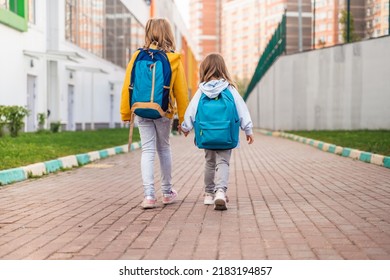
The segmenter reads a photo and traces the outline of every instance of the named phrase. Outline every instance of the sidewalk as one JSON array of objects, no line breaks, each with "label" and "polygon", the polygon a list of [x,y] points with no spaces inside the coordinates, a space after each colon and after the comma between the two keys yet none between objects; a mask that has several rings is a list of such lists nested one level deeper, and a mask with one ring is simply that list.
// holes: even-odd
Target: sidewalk
[{"label": "sidewalk", "polygon": [[[173,178],[175,187],[179,193],[179,200],[174,204],[163,207],[158,186],[159,208],[144,211],[140,206],[143,196],[140,168],[141,149],[98,161],[80,168],[14,184],[0,188],[0,259],[246,259],[390,259],[390,169],[334,155],[297,142],[277,137],[265,136],[257,132],[255,143],[249,146],[242,141],[241,148],[234,150],[231,162],[230,186],[228,193],[230,200],[228,211],[214,211],[212,206],[203,206],[203,151],[199,150],[192,144],[193,134],[186,138],[179,136],[171,138],[173,153]],[[159,169],[156,163],[156,178],[159,179]]]}]

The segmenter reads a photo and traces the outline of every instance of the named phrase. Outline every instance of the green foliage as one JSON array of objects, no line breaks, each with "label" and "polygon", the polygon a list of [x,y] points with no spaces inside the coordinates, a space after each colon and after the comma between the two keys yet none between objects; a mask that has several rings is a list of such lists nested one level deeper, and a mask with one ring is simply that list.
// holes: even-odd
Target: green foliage
[{"label": "green foliage", "polygon": [[61,126],[61,122],[59,121],[55,122],[52,122],[50,125],[50,130],[54,133],[60,132],[59,131]]},{"label": "green foliage", "polygon": [[[113,147],[121,145],[125,145],[128,141],[128,136],[129,132],[128,128],[123,128],[119,129],[106,129],[91,131],[64,131],[60,133],[54,133],[47,131],[40,133],[22,133],[18,138],[12,138],[7,135],[0,139],[0,170],[24,166],[30,164],[54,159],[65,156],[79,154]],[[140,140],[138,128],[134,128],[133,137],[133,142],[137,142]]]},{"label": "green foliage", "polygon": [[6,116],[5,114],[6,110],[6,106],[2,105],[0,105],[0,136],[1,138],[4,134],[3,127],[5,126],[6,122]]},{"label": "green foliage", "polygon": [[352,148],[381,155],[390,156],[390,130],[357,130],[355,131],[291,131],[287,132],[293,134],[309,138],[322,141],[344,147]]},{"label": "green foliage", "polygon": [[6,120],[6,125],[8,128],[12,137],[17,137],[20,131],[24,124],[23,119],[27,116],[28,116],[29,112],[27,109],[21,106],[5,106],[4,113]]},{"label": "green foliage", "polygon": [[241,96],[244,96],[245,93],[250,81],[248,80],[250,79],[246,78],[241,79],[235,78],[235,81],[237,86],[237,90]]},{"label": "green foliage", "polygon": [[46,118],[46,114],[44,113],[39,113],[37,114],[38,122],[38,128],[39,132],[40,130],[44,130],[44,127]]},{"label": "green foliage", "polygon": [[[339,23],[343,26],[342,29],[342,35],[343,41],[344,43],[348,43],[347,33],[348,23],[348,14],[346,10],[342,10],[341,12],[341,16],[339,20]],[[350,17],[349,24],[350,28],[349,37],[349,42],[355,42],[361,40],[361,39],[357,34],[355,31],[353,14],[350,11]]]}]

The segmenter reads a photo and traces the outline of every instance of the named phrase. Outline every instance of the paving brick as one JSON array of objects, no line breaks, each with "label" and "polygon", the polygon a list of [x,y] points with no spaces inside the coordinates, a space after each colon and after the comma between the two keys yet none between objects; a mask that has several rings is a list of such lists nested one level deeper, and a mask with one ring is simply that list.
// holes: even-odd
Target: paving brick
[{"label": "paving brick", "polygon": [[[104,158],[79,168],[13,184],[0,189],[0,259],[125,259],[129,260],[188,259],[210,260],[221,259],[390,259],[390,172],[385,167],[354,160],[347,156],[355,155],[353,150],[341,157],[342,150],[323,143],[322,148],[330,152],[321,152],[321,143],[313,142],[311,146],[280,137],[273,137],[256,134],[256,140],[252,146],[242,142],[240,148],[233,151],[230,167],[229,202],[227,211],[214,211],[212,206],[203,205],[203,186],[204,152],[194,147],[192,136],[186,138],[179,136],[171,138],[173,161],[173,183],[179,194],[178,200],[172,205],[163,206],[161,202],[159,163],[155,164],[156,193],[159,200],[157,209],[143,210],[140,206],[143,196],[140,162],[141,152],[139,148],[128,153]],[[110,148],[105,153],[115,154],[120,149]]]}]

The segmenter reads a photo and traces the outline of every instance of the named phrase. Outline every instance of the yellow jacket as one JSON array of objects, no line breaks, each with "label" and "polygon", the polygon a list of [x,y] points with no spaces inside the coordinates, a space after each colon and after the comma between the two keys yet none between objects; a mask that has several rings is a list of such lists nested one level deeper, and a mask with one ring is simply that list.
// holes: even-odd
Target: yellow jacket
[{"label": "yellow jacket", "polygon": [[[189,102],[188,93],[188,89],[183,66],[181,60],[181,55],[177,53],[166,53],[168,57],[171,67],[172,72],[170,86],[170,96],[171,100],[168,111],[171,112],[166,114],[166,117],[173,119],[173,114],[176,110],[170,106],[176,103],[177,109],[177,113],[181,124],[184,120],[184,115]],[[135,60],[139,52],[138,49],[133,55],[127,67],[126,72],[125,78],[122,90],[121,104],[120,109],[121,117],[122,121],[129,121],[131,118],[131,114],[129,98],[129,86],[131,79],[131,73],[133,66]]]}]

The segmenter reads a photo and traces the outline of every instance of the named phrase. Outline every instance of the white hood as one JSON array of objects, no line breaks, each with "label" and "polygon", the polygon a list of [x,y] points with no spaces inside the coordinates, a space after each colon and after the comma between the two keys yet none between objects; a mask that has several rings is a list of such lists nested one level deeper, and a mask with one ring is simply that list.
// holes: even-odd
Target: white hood
[{"label": "white hood", "polygon": [[200,83],[199,87],[201,91],[202,92],[208,96],[210,98],[214,98],[218,96],[221,91],[222,91],[229,86],[229,84],[226,80],[222,79],[220,80],[213,80],[206,82]]}]

